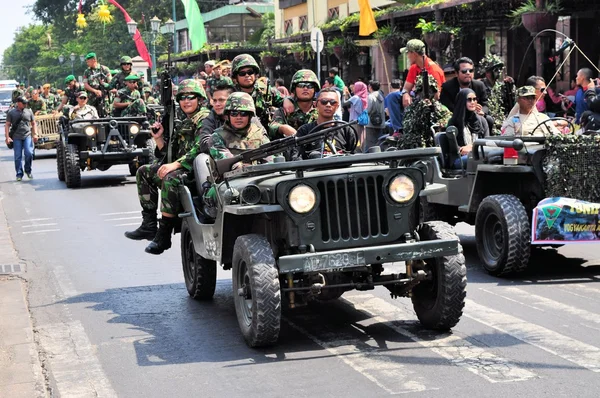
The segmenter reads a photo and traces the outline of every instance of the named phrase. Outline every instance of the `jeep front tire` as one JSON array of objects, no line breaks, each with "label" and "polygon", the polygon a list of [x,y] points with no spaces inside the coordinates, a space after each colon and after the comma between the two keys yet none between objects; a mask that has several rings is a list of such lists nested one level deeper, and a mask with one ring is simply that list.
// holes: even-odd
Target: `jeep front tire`
[{"label": "jeep front tire", "polygon": [[76,144],[67,144],[65,152],[65,176],[66,186],[69,188],[79,188],[81,185],[81,171],[80,164],[79,149]]},{"label": "jeep front tire", "polygon": [[64,162],[65,156],[65,149],[63,141],[60,138],[57,143],[56,149],[56,153],[57,173],[59,181],[65,181],[65,166]]},{"label": "jeep front tire", "polygon": [[181,240],[181,253],[184,277],[187,290],[189,294],[193,299],[200,300],[210,300],[214,295],[216,284],[216,261],[205,259],[196,252],[191,231],[186,220],[182,221]]}]

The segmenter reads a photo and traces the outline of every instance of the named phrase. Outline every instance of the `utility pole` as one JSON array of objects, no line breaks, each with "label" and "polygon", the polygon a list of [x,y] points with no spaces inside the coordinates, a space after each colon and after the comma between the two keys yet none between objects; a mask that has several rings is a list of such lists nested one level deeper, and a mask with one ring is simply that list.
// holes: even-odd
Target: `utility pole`
[{"label": "utility pole", "polygon": [[[544,49],[544,42],[545,42],[544,38],[548,36],[547,32],[537,36],[535,40],[536,58],[536,76],[543,76],[543,71]],[[535,0],[537,10],[542,11],[546,8],[546,0]]]},{"label": "utility pole", "polygon": [[[176,8],[176,0],[172,0],[172,20],[176,23],[177,23]],[[178,46],[177,31],[175,31],[174,42],[174,53],[178,53],[179,51]]]}]

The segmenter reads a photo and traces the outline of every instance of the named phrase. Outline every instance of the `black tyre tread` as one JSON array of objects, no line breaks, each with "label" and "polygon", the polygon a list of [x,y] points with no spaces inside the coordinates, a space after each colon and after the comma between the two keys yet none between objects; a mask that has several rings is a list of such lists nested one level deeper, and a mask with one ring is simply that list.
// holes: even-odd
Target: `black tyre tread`
[{"label": "black tyre tread", "polygon": [[65,181],[68,188],[77,188],[81,186],[81,174],[79,152],[78,146],[75,144],[67,144],[65,152]]},{"label": "black tyre tread", "polygon": [[[467,279],[467,272],[462,247],[459,242],[459,254],[440,257],[426,261],[436,265],[436,269],[441,271],[437,276],[441,283],[438,289],[437,301],[432,309],[421,307],[417,296],[413,294],[412,299],[414,309],[422,325],[429,329],[446,331],[455,326],[460,320],[465,303]],[[438,221],[432,221],[422,224],[419,230],[421,240],[426,241],[441,239],[458,239],[453,227],[446,222]]]},{"label": "black tyre tread", "polygon": [[[186,265],[186,253],[188,238],[191,239],[191,233],[186,221],[182,222],[181,239],[181,247],[182,265],[184,269],[184,277],[189,296],[196,300],[209,300],[213,298],[216,289],[217,269],[215,261],[206,259],[199,255],[194,250],[195,265],[195,280],[191,281],[187,281],[187,274],[185,271]],[[193,245],[193,242],[189,242]]]},{"label": "black tyre tread", "polygon": [[[236,270],[241,259],[245,260],[252,286],[252,290],[256,303],[253,309],[252,324],[248,329],[238,313],[238,319],[242,333],[249,347],[259,347],[273,344],[278,340],[281,321],[281,297],[279,277],[271,247],[266,238],[260,235],[250,234],[238,237],[235,243],[233,255],[234,277],[234,296],[237,300],[237,279]],[[236,299],[236,312],[238,312],[237,303]]]},{"label": "black tyre tread", "polygon": [[[503,194],[501,195],[492,195],[485,198],[481,203],[477,212],[475,225],[477,249],[480,254],[481,252],[480,247],[483,245],[482,238],[478,232],[483,228],[484,214],[487,208],[493,208],[505,220],[508,233],[508,243],[507,254],[503,265],[494,270],[485,267],[487,272],[495,276],[511,274],[516,274],[522,272],[528,267],[531,250],[530,242],[531,234],[530,224],[526,209],[519,199],[515,195]],[[479,254],[481,260],[485,265],[485,260],[483,256]]]},{"label": "black tyre tread", "polygon": [[59,181],[65,181],[65,172],[64,157],[65,153],[64,144],[62,140],[57,141],[56,151],[57,155],[56,157],[57,167],[57,173]]}]

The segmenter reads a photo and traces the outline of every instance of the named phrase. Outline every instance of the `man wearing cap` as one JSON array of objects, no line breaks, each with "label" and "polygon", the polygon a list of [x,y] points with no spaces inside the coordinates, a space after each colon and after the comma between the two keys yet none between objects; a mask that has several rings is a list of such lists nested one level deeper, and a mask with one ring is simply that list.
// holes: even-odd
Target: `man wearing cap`
[{"label": "man wearing cap", "polygon": [[152,95],[152,91],[151,87],[145,87],[143,88],[144,98],[144,102],[148,105],[158,105],[159,103]]},{"label": "man wearing cap", "polygon": [[204,71],[200,71],[198,77],[199,78],[207,79],[212,76],[213,69],[216,63],[212,60],[209,60],[204,63]]},{"label": "man wearing cap", "polygon": [[222,69],[222,62],[218,62],[214,67],[212,71],[212,76],[207,79],[206,84],[206,92],[210,101],[211,98],[216,87],[224,81],[224,77],[221,73]]},{"label": "man wearing cap", "polygon": [[126,88],[119,90],[113,104],[113,111],[112,115],[116,117],[121,116],[137,116],[145,114],[147,110],[144,102],[141,98],[141,95],[137,88],[138,88],[139,76],[136,74],[131,74],[123,80],[125,80]]},{"label": "man wearing cap", "polygon": [[226,59],[222,61],[221,62],[221,75],[225,77],[231,77],[231,61]]},{"label": "man wearing cap", "polygon": [[510,115],[504,122],[501,129],[502,135],[513,136],[532,136],[543,136],[546,134],[561,134],[552,122],[545,123],[534,131],[535,127],[544,121],[549,120],[548,116],[538,111],[535,105],[536,99],[536,94],[535,87],[531,86],[522,86],[517,91],[517,102],[519,106],[519,113],[514,115]]},{"label": "man wearing cap", "polygon": [[61,112],[65,106],[73,106],[77,105],[77,100],[78,94],[82,89],[77,81],[73,75],[70,75],[65,78],[65,82],[66,88],[62,97],[62,101],[56,110],[57,114]]},{"label": "man wearing cap", "polygon": [[29,179],[33,179],[32,172],[32,167],[34,143],[37,143],[37,132],[35,120],[33,112],[26,107],[28,102],[23,96],[17,98],[15,107],[8,112],[5,124],[5,136],[6,146],[13,147],[14,153],[14,161],[17,181],[21,181],[23,177],[23,166],[22,161],[24,152],[25,155],[25,165],[24,163],[25,173]]},{"label": "man wearing cap", "polygon": [[42,100],[46,103],[46,108],[48,112],[52,112],[57,107],[58,103],[58,97],[52,93],[51,92],[51,85],[47,83],[42,86],[43,91],[40,96]]},{"label": "man wearing cap", "polygon": [[402,99],[403,107],[406,108],[412,101],[410,93],[415,86],[417,78],[423,68],[425,68],[430,75],[434,77],[438,84],[438,94],[441,90],[442,85],[445,81],[444,72],[438,65],[425,55],[425,45],[421,40],[413,39],[408,41],[407,46],[401,49],[401,53],[406,53],[409,61],[411,65],[408,72],[402,91]]},{"label": "man wearing cap", "polygon": [[70,120],[81,119],[98,119],[98,114],[96,108],[95,108],[86,103],[88,98],[87,92],[83,91],[79,91],[77,98],[77,105],[70,110],[69,117]]},{"label": "man wearing cap", "polygon": [[120,90],[126,87],[125,84],[125,78],[131,74],[132,70],[132,61],[131,57],[127,56],[122,56],[120,59],[120,64],[121,70],[113,76],[111,81],[109,87],[114,95]]},{"label": "man wearing cap", "polygon": [[109,68],[98,63],[95,53],[91,52],[86,55],[86,63],[88,67],[84,73],[83,78],[84,87],[88,94],[89,99],[88,100],[90,105],[96,108],[100,117],[104,117],[106,115],[105,96],[105,91],[111,81],[111,74]]},{"label": "man wearing cap", "polygon": [[15,104],[16,104],[17,98],[22,97],[24,97],[25,93],[24,89],[25,87],[24,83],[19,83],[17,87],[12,93],[12,103]]}]

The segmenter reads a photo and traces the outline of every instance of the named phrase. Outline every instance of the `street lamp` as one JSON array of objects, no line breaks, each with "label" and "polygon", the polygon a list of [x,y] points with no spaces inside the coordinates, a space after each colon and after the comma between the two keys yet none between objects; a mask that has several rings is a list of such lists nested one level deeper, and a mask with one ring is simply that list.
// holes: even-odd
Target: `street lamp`
[{"label": "street lamp", "polygon": [[[160,19],[155,16],[150,20],[151,26],[151,37],[152,51],[151,55],[152,59],[151,75],[153,87],[156,83],[156,39],[159,32],[161,23]],[[166,32],[173,36],[175,31],[175,23],[171,18],[164,24]],[[137,30],[137,23],[133,20],[127,23],[128,32],[132,37],[136,34]],[[172,39],[170,36],[169,41],[169,49],[168,62],[170,66],[170,54],[172,43]]]},{"label": "street lamp", "polygon": [[63,54],[60,54],[58,58],[60,64],[64,63],[65,58]]},{"label": "street lamp", "polygon": [[85,57],[84,55],[80,55],[79,58],[80,58],[80,62],[83,63],[85,61]]}]

